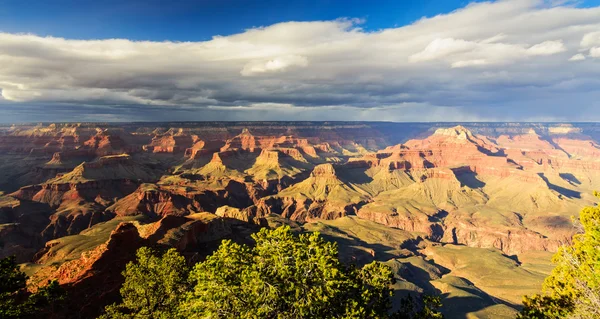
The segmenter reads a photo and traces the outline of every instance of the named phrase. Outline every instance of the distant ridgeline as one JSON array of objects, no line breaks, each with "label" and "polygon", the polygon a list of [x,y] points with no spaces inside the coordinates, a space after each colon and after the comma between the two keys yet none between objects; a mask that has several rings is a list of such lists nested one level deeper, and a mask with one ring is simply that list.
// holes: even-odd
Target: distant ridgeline
[{"label": "distant ridgeline", "polygon": [[250,129],[254,134],[265,134],[284,135],[291,130],[298,134],[304,134],[308,137],[313,135],[315,130],[328,130],[338,133],[350,133],[349,137],[353,137],[352,131],[362,131],[366,135],[368,130],[375,131],[377,135],[384,135],[389,145],[393,145],[404,142],[412,138],[423,137],[437,129],[462,125],[476,134],[481,134],[491,136],[499,136],[505,134],[523,134],[533,130],[542,135],[563,134],[585,134],[600,140],[600,123],[591,123],[509,122],[426,122],[422,123],[414,122],[399,123],[391,122],[347,122],[341,121],[319,122],[295,121],[277,122],[223,122],[208,121],[204,122],[139,122],[105,123],[90,122],[74,123],[36,123],[0,124],[0,135],[9,135],[16,131],[25,132],[37,129],[64,129],[70,127],[77,127],[81,129],[110,128],[118,128],[131,133],[145,133],[157,131],[165,132],[173,128],[180,128],[190,132],[204,132],[217,130],[222,132],[226,132],[232,136],[237,135],[244,128]]}]

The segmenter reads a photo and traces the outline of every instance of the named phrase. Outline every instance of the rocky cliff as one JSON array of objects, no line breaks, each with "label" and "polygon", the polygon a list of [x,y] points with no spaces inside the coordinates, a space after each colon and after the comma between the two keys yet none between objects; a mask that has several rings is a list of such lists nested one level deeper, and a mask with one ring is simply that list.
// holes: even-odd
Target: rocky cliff
[{"label": "rocky cliff", "polygon": [[[92,287],[105,285],[106,296],[115,296],[118,283],[104,283],[99,275],[112,280],[140,244],[181,249],[191,261],[213,250],[220,238],[247,235],[258,228],[288,223],[299,229],[319,230],[338,241],[348,262],[385,260],[398,267],[398,277],[416,281],[424,268],[428,282],[402,283],[416,289],[436,289],[464,293],[476,285],[459,278],[471,278],[486,287],[482,280],[462,271],[449,256],[459,253],[476,258],[478,252],[495,258],[508,268],[515,267],[503,254],[517,260],[555,251],[576,232],[570,220],[584,206],[596,203],[590,192],[600,189],[600,124],[490,123],[456,123],[239,122],[207,123],[43,124],[0,126],[0,188],[10,195],[0,195],[0,257],[17,252],[21,262],[33,261],[44,267],[40,278],[56,277],[97,304],[108,300],[92,291]],[[115,258],[115,270],[107,262]],[[432,255],[441,262],[427,260]]]}]

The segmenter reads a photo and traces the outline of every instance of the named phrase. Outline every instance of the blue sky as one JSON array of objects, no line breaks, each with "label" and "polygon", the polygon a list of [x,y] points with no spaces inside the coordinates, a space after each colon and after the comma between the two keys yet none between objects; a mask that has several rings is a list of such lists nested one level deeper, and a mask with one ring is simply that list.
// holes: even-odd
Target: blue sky
[{"label": "blue sky", "polygon": [[600,121],[600,6],[600,0],[507,0],[471,2],[462,0],[380,1],[347,0],[265,1],[151,1],[0,0],[0,122],[77,121],[236,120],[493,121]]},{"label": "blue sky", "polygon": [[469,1],[455,0],[421,0],[417,1],[385,0],[372,1],[356,0],[203,0],[196,1],[184,0],[163,1],[119,0],[88,1],[66,0],[0,0],[0,31],[15,33],[23,32],[78,39],[92,39],[123,38],[135,40],[146,40],[197,41],[210,39],[213,35],[228,35],[241,32],[248,28],[271,25],[279,22],[296,21],[331,20],[345,17],[365,19],[364,29],[373,30],[408,24],[422,17],[446,13],[466,5]]}]

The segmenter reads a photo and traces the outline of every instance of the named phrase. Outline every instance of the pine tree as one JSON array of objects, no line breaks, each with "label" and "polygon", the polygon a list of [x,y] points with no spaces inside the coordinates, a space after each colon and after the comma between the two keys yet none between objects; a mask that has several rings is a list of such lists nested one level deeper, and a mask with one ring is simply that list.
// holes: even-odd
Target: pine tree
[{"label": "pine tree", "polygon": [[[196,265],[190,275],[194,287],[181,307],[181,312],[191,318],[273,318],[290,319],[313,318],[397,318],[388,314],[391,307],[390,298],[392,294],[390,287],[394,280],[393,274],[390,268],[383,264],[375,262],[360,269],[343,265],[338,259],[337,244],[326,241],[317,233],[293,235],[288,225],[274,230],[262,229],[259,233],[252,235],[257,244],[251,248],[228,241],[224,241],[217,251],[203,262]],[[441,316],[430,316],[418,317],[416,313],[401,318],[441,318]],[[439,315],[432,307],[427,309]]]},{"label": "pine tree", "polygon": [[122,298],[122,303],[108,306],[105,315],[101,318],[177,318],[177,309],[180,301],[187,290],[187,277],[188,271],[185,260],[175,249],[170,249],[160,256],[153,250],[147,247],[142,247],[137,252],[137,260],[128,264],[123,274],[125,281],[120,291]]},{"label": "pine tree", "polygon": [[27,276],[19,270],[14,255],[0,260],[0,318],[29,318],[40,317],[53,318],[65,301],[66,292],[60,287],[56,281],[49,282],[47,286],[41,288],[35,293],[28,292],[26,288]]}]

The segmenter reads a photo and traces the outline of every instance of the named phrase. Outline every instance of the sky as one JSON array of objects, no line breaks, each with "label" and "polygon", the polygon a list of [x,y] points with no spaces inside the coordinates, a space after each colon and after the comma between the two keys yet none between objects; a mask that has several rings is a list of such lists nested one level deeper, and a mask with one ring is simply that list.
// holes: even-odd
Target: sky
[{"label": "sky", "polygon": [[150,1],[0,0],[0,122],[117,121],[288,120],[433,121],[600,121],[600,0],[517,0],[483,1],[440,0],[400,1],[324,0],[252,1],[248,0]]}]

